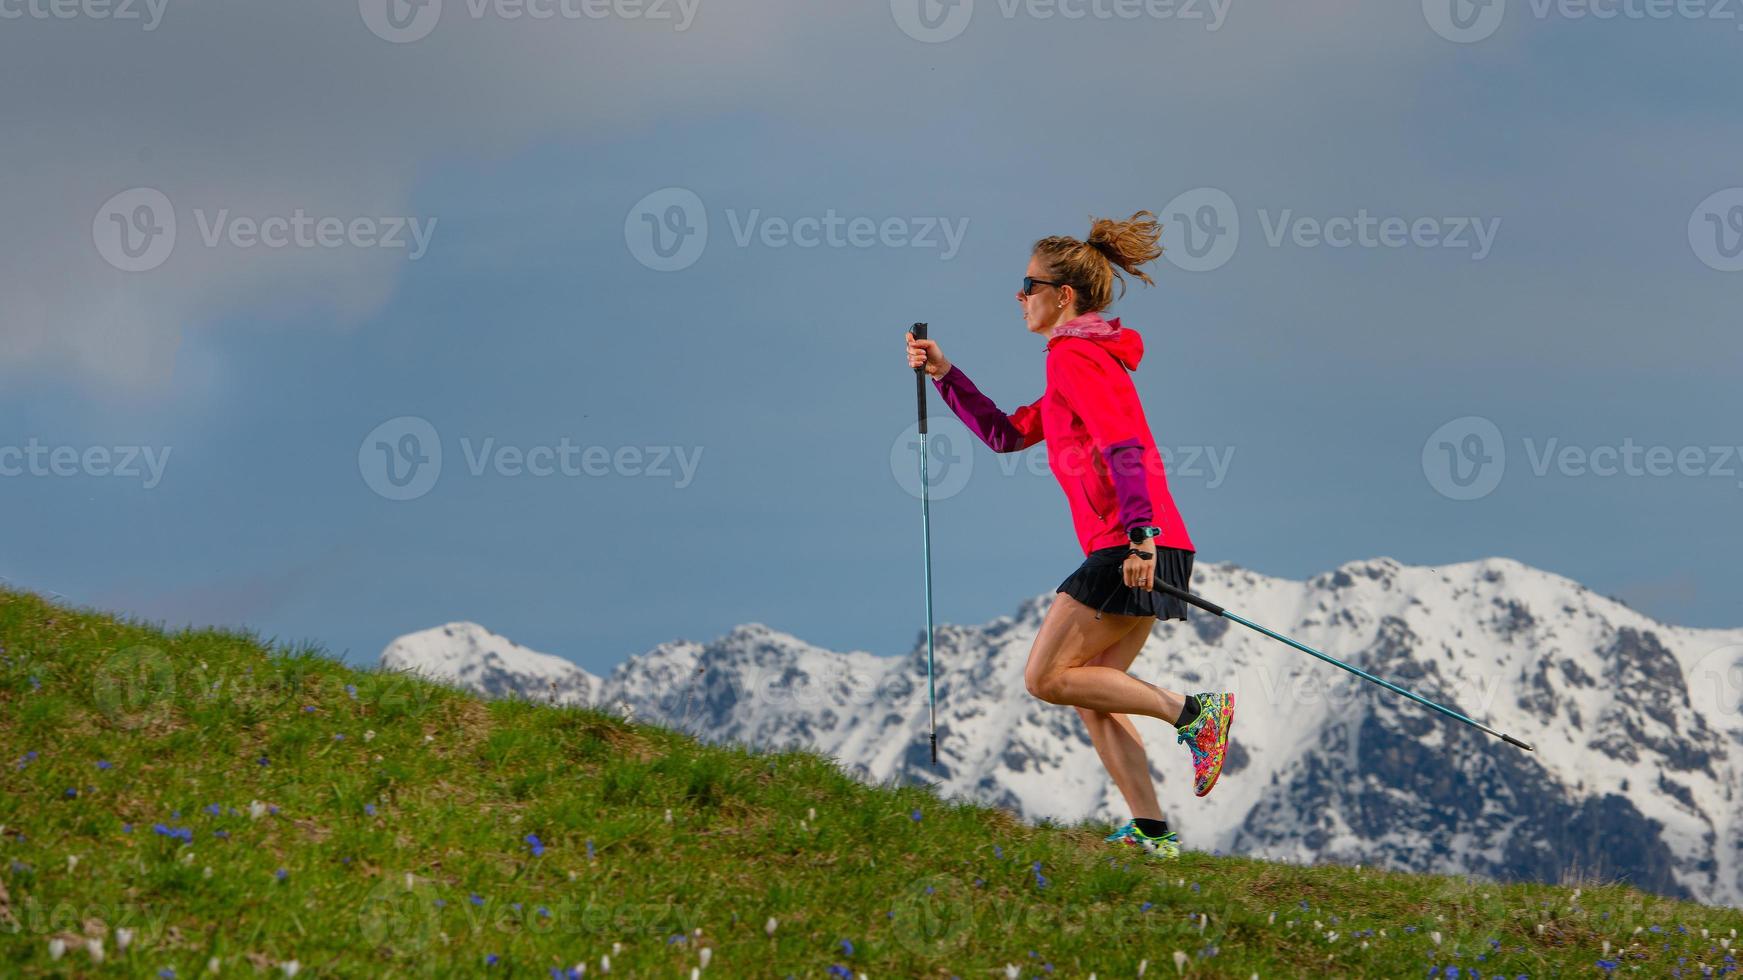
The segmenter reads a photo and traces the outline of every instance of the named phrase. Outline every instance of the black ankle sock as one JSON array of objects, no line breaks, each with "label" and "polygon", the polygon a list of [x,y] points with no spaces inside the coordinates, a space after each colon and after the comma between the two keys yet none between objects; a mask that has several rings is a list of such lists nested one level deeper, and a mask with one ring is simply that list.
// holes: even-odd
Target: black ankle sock
[{"label": "black ankle sock", "polygon": [[1195,697],[1191,695],[1186,695],[1181,713],[1175,723],[1176,729],[1183,728],[1191,723],[1200,714],[1200,707]]},{"label": "black ankle sock", "polygon": [[1146,818],[1133,818],[1133,824],[1138,830],[1151,837],[1160,836],[1168,832],[1166,821]]}]

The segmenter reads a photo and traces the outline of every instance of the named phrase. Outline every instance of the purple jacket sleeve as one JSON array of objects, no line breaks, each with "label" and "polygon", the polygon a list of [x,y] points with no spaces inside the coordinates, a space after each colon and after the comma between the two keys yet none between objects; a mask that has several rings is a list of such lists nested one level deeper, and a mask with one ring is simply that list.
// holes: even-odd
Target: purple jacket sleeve
[{"label": "purple jacket sleeve", "polygon": [[1018,451],[1042,441],[1043,437],[1039,406],[1039,401],[1019,409],[1015,415],[1008,416],[986,397],[958,367],[952,366],[948,373],[933,382],[946,403],[966,426],[994,451],[1002,453]]},{"label": "purple jacket sleeve", "polygon": [[1144,468],[1142,443],[1137,439],[1128,439],[1103,448],[1102,452],[1116,491],[1123,526],[1128,530],[1134,527],[1153,524],[1153,515]]}]

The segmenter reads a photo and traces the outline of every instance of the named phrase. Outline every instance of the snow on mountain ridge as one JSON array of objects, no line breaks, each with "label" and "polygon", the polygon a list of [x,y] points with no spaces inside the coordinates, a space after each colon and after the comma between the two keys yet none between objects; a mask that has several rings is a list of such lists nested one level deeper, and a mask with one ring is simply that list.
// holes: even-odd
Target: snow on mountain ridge
[{"label": "snow on mountain ridge", "polygon": [[[1236,690],[1239,709],[1230,757],[1214,794],[1193,798],[1186,754],[1165,722],[1138,717],[1166,813],[1189,846],[1300,860],[1336,860],[1412,869],[1554,879],[1574,868],[1625,877],[1653,891],[1743,905],[1743,819],[1735,800],[1743,774],[1743,631],[1671,627],[1560,576],[1502,557],[1425,567],[1383,557],[1353,561],[1301,581],[1273,578],[1224,562],[1197,566],[1193,590],[1250,619],[1536,745],[1531,755],[1223,618],[1195,610],[1189,623],[1157,624],[1132,673],[1176,690]],[[1011,809],[1029,819],[1123,821],[1126,809],[1098,761],[1076,709],[1039,702],[1025,691],[1021,669],[1052,594],[1043,593],[981,626],[942,625],[935,634],[940,766],[929,764],[924,636],[907,655],[830,652],[760,623],[745,623],[708,643],[674,640],[625,660],[603,681],[553,657],[594,682],[570,702],[612,706],[712,741],[818,751],[870,781],[914,782]],[[549,662],[535,660],[517,688],[513,665],[532,653],[449,637],[453,648],[430,649],[436,630],[398,652],[487,695],[549,686]]]}]

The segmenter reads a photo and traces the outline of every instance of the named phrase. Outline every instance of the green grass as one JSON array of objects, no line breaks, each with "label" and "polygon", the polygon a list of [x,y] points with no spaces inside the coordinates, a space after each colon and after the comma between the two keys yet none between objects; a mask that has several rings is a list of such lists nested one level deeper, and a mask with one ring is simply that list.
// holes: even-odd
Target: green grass
[{"label": "green grass", "polygon": [[[1026,977],[1133,977],[1147,959],[1149,977],[1198,976],[1426,976],[1430,966],[1509,976],[1602,975],[1601,958],[1648,977],[1728,968],[1739,912],[1660,899],[1614,882],[1558,887],[1400,874],[1338,866],[1307,867],[1191,852],[1175,863],[1149,864],[1102,842],[1105,826],[1023,825],[997,809],[941,801],[927,789],[863,786],[820,755],[704,746],[679,733],[593,711],[480,699],[404,675],[351,669],[311,648],[272,648],[243,633],[163,630],[0,591],[0,976],[179,976],[251,976],[295,959],[301,976],[546,976],[584,962],[591,978],[609,953],[612,976],[687,977],[709,948],[706,976],[809,977],[1004,977],[1011,963]],[[84,941],[103,936],[106,963],[94,967]],[[134,930],[130,948],[118,949],[119,928]],[[51,960],[52,938],[69,948]]]}]

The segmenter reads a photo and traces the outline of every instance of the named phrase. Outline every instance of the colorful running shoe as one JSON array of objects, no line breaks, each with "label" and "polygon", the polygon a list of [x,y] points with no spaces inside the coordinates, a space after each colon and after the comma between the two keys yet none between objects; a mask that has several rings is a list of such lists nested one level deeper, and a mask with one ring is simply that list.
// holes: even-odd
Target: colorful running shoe
[{"label": "colorful running shoe", "polygon": [[1177,741],[1186,743],[1192,754],[1195,779],[1195,794],[1201,798],[1210,792],[1222,770],[1234,713],[1234,693],[1202,693],[1194,696],[1200,707],[1199,715],[1183,729],[1177,729]]},{"label": "colorful running shoe", "polygon": [[1138,829],[1131,820],[1104,839],[1109,842],[1121,843],[1139,848],[1149,856],[1156,859],[1173,859],[1181,856],[1177,832],[1170,830],[1159,836],[1151,836]]}]

